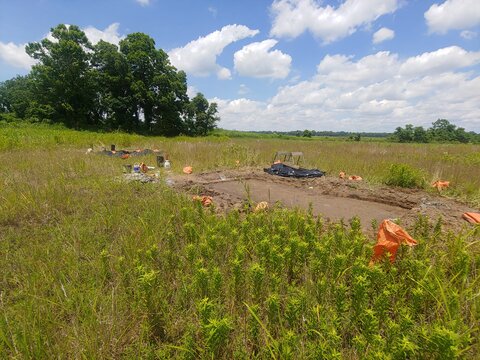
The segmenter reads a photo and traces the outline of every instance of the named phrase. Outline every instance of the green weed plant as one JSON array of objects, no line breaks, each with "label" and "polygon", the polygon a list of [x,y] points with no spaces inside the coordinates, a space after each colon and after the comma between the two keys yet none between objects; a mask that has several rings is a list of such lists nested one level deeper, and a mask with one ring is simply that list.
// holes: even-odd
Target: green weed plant
[{"label": "green weed plant", "polygon": [[424,176],[420,170],[415,169],[411,166],[407,164],[392,164],[389,168],[384,180],[384,184],[391,186],[397,186],[405,188],[421,188],[425,186],[425,181]]}]

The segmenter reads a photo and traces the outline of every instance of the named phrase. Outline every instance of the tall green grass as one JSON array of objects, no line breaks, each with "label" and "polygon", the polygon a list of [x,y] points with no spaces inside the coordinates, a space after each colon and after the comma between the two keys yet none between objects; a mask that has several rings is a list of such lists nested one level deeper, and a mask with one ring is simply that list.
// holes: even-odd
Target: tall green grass
[{"label": "tall green grass", "polygon": [[[373,267],[368,266],[375,240],[362,232],[359,221],[327,225],[307,212],[275,208],[263,213],[240,213],[236,210],[220,216],[163,184],[141,184],[120,182],[122,159],[84,155],[84,145],[90,143],[88,137],[75,139],[74,134],[67,144],[41,147],[18,146],[0,151],[0,358],[56,358],[301,359],[322,358],[369,359],[374,358],[397,359],[474,359],[479,352],[480,292],[480,229],[466,224],[463,231],[454,234],[443,231],[440,220],[434,228],[422,217],[408,230],[419,243],[415,248],[401,248],[394,265],[387,261]],[[257,166],[268,162],[273,149],[284,150],[285,142],[140,138],[128,145],[109,134],[118,147],[157,146],[169,152],[175,172],[188,162],[200,169],[235,167],[234,160],[239,159],[245,165]],[[337,165],[327,165],[333,155],[316,158],[314,154],[348,148],[347,144],[297,142],[291,150],[304,150],[309,166],[332,167],[331,172],[350,163],[356,173],[362,166],[362,158],[370,150],[363,144],[356,145],[357,163],[348,160],[349,149]],[[389,144],[369,144],[372,152],[391,151]],[[465,148],[452,147],[448,153],[458,160]],[[404,148],[410,155],[423,150]],[[154,161],[153,156],[140,159]]]},{"label": "tall green grass", "polygon": [[186,165],[194,166],[195,171],[219,170],[236,167],[236,161],[240,161],[240,166],[264,167],[273,161],[273,157],[276,151],[302,151],[305,156],[302,166],[319,168],[334,176],[341,171],[362,176],[367,182],[380,184],[388,178],[392,164],[403,164],[416,174],[421,174],[425,188],[432,191],[429,184],[437,180],[449,180],[452,186],[443,194],[468,202],[474,206],[480,207],[480,145],[466,144],[407,144],[389,143],[384,141],[372,142],[327,141],[322,139],[290,140],[270,138],[229,138],[225,136],[213,136],[202,138],[180,137],[176,138],[150,137],[121,133],[96,133],[85,131],[77,131],[40,124],[34,125],[22,123],[14,124],[0,123],[0,151],[6,151],[65,148],[80,152],[93,145],[96,150],[104,146],[108,149],[110,144],[116,144],[118,149],[155,148],[166,151],[174,166],[174,171],[179,171]]}]

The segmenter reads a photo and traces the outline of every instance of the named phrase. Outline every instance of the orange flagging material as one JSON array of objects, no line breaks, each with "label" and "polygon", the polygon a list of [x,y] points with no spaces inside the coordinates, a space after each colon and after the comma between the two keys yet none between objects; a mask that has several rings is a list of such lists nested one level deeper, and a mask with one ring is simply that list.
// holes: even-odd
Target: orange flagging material
[{"label": "orange flagging material", "polygon": [[210,206],[213,202],[213,201],[212,197],[208,196],[193,196],[193,198],[191,198],[195,201],[198,201],[202,203],[202,205],[206,207]]},{"label": "orange flagging material", "polygon": [[439,180],[432,183],[432,187],[434,187],[438,189],[439,191],[449,187],[450,183],[449,181],[441,181]]},{"label": "orange flagging material", "polygon": [[350,180],[359,181],[363,180],[364,179],[360,176],[356,175],[350,175],[348,179]]},{"label": "orange flagging material", "polygon": [[480,223],[480,213],[467,212],[462,215],[462,216],[464,219],[471,223]]},{"label": "orange flagging material", "polygon": [[401,244],[405,244],[409,246],[417,245],[417,241],[412,238],[405,230],[398,225],[389,220],[384,220],[381,224],[377,236],[377,243],[374,247],[374,252],[370,265],[379,260],[383,257],[384,253],[388,251],[390,254],[390,261],[392,264],[395,260],[398,249]]}]

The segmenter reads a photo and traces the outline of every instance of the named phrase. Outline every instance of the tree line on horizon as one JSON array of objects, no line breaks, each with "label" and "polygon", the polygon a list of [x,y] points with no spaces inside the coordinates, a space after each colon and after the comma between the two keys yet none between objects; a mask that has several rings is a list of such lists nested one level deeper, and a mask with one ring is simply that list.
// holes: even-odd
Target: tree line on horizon
[{"label": "tree line on horizon", "polygon": [[439,119],[434,122],[430,128],[425,129],[421,126],[414,127],[412,124],[407,124],[404,128],[400,127],[397,127],[394,133],[390,136],[390,140],[402,143],[424,143],[437,142],[442,143],[446,142],[465,143],[480,143],[480,135],[472,131],[468,132],[463,128],[450,123],[447,119]]},{"label": "tree line on horizon", "polygon": [[149,36],[143,33],[131,33],[119,42],[119,46],[102,40],[93,46],[83,31],[77,26],[60,24],[51,30],[51,37],[26,45],[26,52],[38,61],[27,76],[19,76],[0,83],[0,119],[13,120],[17,118],[38,122],[61,123],[70,128],[106,131],[122,131],[153,135],[175,136],[181,134],[193,136],[206,135],[214,129],[219,120],[216,103],[209,103],[203,94],[199,93],[191,99],[187,96],[187,81],[185,72],[177,70],[170,62],[166,52],[155,48],[155,41]]},{"label": "tree line on horizon", "polygon": [[447,142],[462,143],[480,143],[480,135],[472,131],[468,132],[463,128],[457,126],[451,123],[446,119],[439,119],[434,122],[430,128],[426,129],[420,125],[415,127],[411,124],[408,124],[403,127],[397,127],[394,133],[382,132],[375,133],[373,132],[358,132],[336,131],[299,130],[287,131],[251,131],[254,133],[273,135],[284,135],[308,138],[316,136],[335,137],[341,137],[353,141],[360,141],[362,137],[373,138],[384,138],[392,142],[409,143],[428,143],[432,142],[443,143]]}]

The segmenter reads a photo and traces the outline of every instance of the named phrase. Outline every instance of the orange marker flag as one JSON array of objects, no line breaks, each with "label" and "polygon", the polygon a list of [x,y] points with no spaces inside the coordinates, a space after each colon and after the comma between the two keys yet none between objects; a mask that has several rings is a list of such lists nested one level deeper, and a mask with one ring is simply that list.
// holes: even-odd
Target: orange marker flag
[{"label": "orange marker flag", "polygon": [[467,212],[462,215],[462,216],[464,219],[471,223],[480,223],[480,213]]},{"label": "orange marker flag", "polygon": [[213,201],[212,197],[208,196],[194,196],[191,198],[195,201],[198,201],[202,203],[202,205],[206,207],[211,205],[213,202]]},{"label": "orange marker flag", "polygon": [[381,259],[385,252],[387,251],[391,254],[390,261],[392,264],[395,260],[397,251],[399,247],[402,243],[411,246],[417,245],[417,241],[412,238],[405,230],[398,225],[389,220],[384,220],[381,224],[379,230],[377,234],[377,243],[374,247],[374,253],[370,262],[370,265],[373,265],[373,263]]},{"label": "orange marker flag", "polygon": [[348,179],[350,180],[359,181],[363,180],[364,179],[360,176],[354,175],[350,175]]},{"label": "orange marker flag", "polygon": [[434,187],[438,189],[439,191],[449,187],[450,183],[449,181],[441,181],[439,180],[432,183],[432,187]]}]

